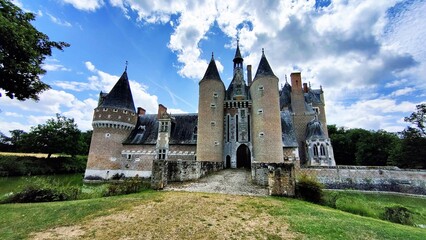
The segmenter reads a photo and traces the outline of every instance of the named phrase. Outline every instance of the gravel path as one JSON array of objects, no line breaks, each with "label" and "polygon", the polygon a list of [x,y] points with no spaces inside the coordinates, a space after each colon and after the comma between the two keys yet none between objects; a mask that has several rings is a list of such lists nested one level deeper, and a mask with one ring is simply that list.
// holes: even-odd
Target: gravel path
[{"label": "gravel path", "polygon": [[267,188],[256,185],[251,183],[251,172],[246,170],[240,169],[226,169],[221,171],[217,172],[195,181],[180,183],[171,183],[163,190],[170,191],[178,191],[201,192],[216,193],[229,194],[242,195],[261,196],[265,196],[269,194]]}]

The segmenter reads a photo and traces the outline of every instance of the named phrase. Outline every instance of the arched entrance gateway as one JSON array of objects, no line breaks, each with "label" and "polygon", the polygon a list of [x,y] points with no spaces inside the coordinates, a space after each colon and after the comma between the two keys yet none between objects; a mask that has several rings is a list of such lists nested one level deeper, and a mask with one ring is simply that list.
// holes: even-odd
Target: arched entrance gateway
[{"label": "arched entrance gateway", "polygon": [[251,156],[250,149],[244,144],[242,144],[238,147],[237,152],[237,168],[246,168],[250,169],[251,167]]}]

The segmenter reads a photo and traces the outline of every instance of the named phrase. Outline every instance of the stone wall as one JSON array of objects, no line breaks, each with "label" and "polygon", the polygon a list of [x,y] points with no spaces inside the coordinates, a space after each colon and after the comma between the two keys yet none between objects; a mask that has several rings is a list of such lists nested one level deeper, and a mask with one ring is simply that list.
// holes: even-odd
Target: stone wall
[{"label": "stone wall", "polygon": [[269,195],[282,196],[295,196],[295,169],[293,163],[252,163],[252,179],[255,184],[263,186],[268,186],[269,191]]},{"label": "stone wall", "polygon": [[153,165],[151,183],[152,188],[158,190],[162,189],[166,186],[168,182],[180,182],[198,179],[207,175],[213,172],[219,171],[224,168],[223,162],[215,162],[184,160],[157,160],[157,159],[153,161]]},{"label": "stone wall", "polygon": [[426,170],[405,170],[394,167],[378,167],[356,166],[336,166],[334,167],[307,167],[301,168],[296,171],[297,175],[304,174],[316,177],[318,181],[324,184],[326,188],[333,189],[351,189],[377,191],[390,191],[426,195]]}]

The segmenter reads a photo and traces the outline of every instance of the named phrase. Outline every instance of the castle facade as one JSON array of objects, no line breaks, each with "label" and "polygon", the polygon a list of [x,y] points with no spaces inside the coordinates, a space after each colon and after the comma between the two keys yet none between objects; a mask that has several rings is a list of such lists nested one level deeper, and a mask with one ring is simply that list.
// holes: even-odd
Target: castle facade
[{"label": "castle facade", "polygon": [[199,83],[199,98],[198,113],[182,114],[169,114],[165,106],[160,104],[156,114],[149,114],[141,107],[135,108],[126,69],[110,93],[100,93],[98,106],[94,109],[93,122],[93,133],[85,175],[85,179],[96,178],[109,179],[115,175],[151,177],[154,160],[215,162],[226,168],[251,168],[253,163],[277,163],[290,162],[296,165],[317,166],[335,166],[333,151],[327,130],[323,89],[314,89],[302,82],[301,74],[296,72],[290,75],[291,85],[287,81],[280,90],[278,77],[274,74],[263,51],[259,65],[253,79],[251,65],[247,66],[247,81],[244,76],[243,61],[238,44],[233,62],[233,78],[227,89],[220,77],[213,56],[203,77]]}]

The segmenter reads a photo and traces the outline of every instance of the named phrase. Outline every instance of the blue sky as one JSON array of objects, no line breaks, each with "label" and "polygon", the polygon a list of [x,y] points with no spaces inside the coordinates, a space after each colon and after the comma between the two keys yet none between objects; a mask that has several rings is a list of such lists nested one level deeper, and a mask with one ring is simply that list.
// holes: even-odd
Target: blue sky
[{"label": "blue sky", "polygon": [[136,106],[141,106],[151,113],[155,113],[159,103],[165,105],[171,113],[197,112],[198,98],[198,82],[203,75],[213,51],[222,79],[227,87],[230,83],[237,36],[240,38],[240,46],[244,59],[244,64],[251,64],[256,72],[263,47],[273,70],[280,79],[280,84],[285,83],[285,76],[294,71],[301,71],[303,81],[310,82],[313,88],[324,87],[328,123],[350,128],[383,129],[390,131],[400,131],[407,125],[402,119],[415,110],[415,105],[426,100],[426,16],[426,2],[421,0],[403,1],[390,0],[382,1],[355,0],[279,1],[224,1],[206,0],[202,1],[70,0],[15,0],[14,3],[26,11],[34,12],[38,17],[33,23],[39,31],[46,33],[52,40],[69,42],[72,46],[62,51],[55,51],[45,62],[44,67],[48,72],[41,78],[53,88],[41,94],[39,103],[29,100],[22,102],[0,97],[0,131],[9,135],[9,130],[20,129],[27,131],[33,126],[44,122],[58,113],[75,119],[80,129],[85,130],[91,129],[91,119],[100,91],[109,91],[122,73],[128,60],[128,72]]}]

